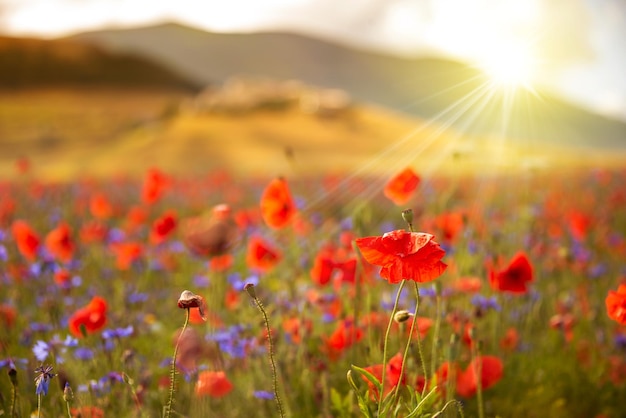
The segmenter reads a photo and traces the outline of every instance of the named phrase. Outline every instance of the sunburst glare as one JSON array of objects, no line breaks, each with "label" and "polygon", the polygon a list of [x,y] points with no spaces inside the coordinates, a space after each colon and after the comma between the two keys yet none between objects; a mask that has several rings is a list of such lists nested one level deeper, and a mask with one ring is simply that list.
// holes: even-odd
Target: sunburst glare
[{"label": "sunburst glare", "polygon": [[530,91],[534,91],[533,86],[539,69],[537,56],[531,44],[526,42],[499,42],[486,49],[477,66],[486,74],[494,87],[514,90],[519,88],[523,88]]}]

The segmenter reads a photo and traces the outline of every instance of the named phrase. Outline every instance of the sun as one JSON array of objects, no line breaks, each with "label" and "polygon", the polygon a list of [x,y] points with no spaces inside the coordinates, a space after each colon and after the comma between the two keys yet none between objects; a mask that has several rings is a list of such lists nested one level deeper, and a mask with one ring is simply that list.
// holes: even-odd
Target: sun
[{"label": "sun", "polygon": [[536,56],[533,51],[529,46],[524,44],[508,43],[509,44],[494,45],[484,51],[483,55],[478,61],[478,66],[487,76],[494,87],[513,89],[524,88],[532,91],[535,78],[537,74],[537,61]]}]

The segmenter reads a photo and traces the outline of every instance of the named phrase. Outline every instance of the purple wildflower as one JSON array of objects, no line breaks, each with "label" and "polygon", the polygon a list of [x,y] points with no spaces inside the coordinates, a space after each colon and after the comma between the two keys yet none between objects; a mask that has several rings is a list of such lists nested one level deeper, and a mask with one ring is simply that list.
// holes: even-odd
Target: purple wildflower
[{"label": "purple wildflower", "polygon": [[49,382],[56,374],[52,373],[53,367],[51,366],[39,366],[35,371],[37,374],[35,378],[36,391],[36,395],[47,395],[49,387]]}]

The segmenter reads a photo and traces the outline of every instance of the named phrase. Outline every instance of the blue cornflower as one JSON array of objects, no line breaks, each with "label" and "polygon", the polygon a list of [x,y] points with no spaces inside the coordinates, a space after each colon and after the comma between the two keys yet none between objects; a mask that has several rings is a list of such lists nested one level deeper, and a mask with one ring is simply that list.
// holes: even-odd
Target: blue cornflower
[{"label": "blue cornflower", "polygon": [[122,230],[118,228],[113,228],[109,231],[108,240],[110,244],[122,242],[125,238],[126,237],[126,233]]},{"label": "blue cornflower", "polygon": [[44,323],[40,323],[34,322],[30,324],[30,327],[31,331],[36,332],[47,332],[52,330],[53,329],[52,325]]},{"label": "blue cornflower", "polygon": [[49,383],[50,379],[57,375],[52,373],[53,367],[51,366],[39,366],[35,371],[35,373],[38,373],[35,378],[36,391],[36,395],[48,395]]},{"label": "blue cornflower", "polygon": [[8,254],[5,246],[1,244],[0,245],[0,261],[7,261],[8,257]]},{"label": "blue cornflower", "polygon": [[123,328],[109,329],[102,331],[102,336],[104,339],[121,338],[131,336],[134,330],[134,329],[132,325],[128,325],[130,326]]},{"label": "blue cornflower", "polygon": [[108,373],[99,380],[100,385],[104,385],[108,382],[110,384],[117,382],[120,383],[124,383],[124,377],[122,373],[113,371]]},{"label": "blue cornflower", "polygon": [[86,361],[94,358],[94,354],[92,350],[86,347],[78,347],[74,352],[74,357],[80,360]]},{"label": "blue cornflower", "polygon": [[249,284],[256,286],[259,284],[259,277],[255,275],[250,276],[242,280],[240,273],[233,273],[228,276],[228,280],[231,285],[235,291],[243,291],[245,286]]},{"label": "blue cornflower", "polygon": [[615,336],[614,341],[615,345],[619,348],[623,350],[626,349],[626,334],[619,334]]},{"label": "blue cornflower", "polygon": [[274,393],[269,391],[259,390],[253,392],[254,397],[255,397],[259,399],[270,400],[274,399]]},{"label": "blue cornflower", "polygon": [[[70,336],[71,335],[66,336],[65,340],[61,340],[57,333],[55,334],[49,342],[38,340],[33,347],[33,352],[35,356],[39,362],[43,362],[48,356],[52,352],[56,352],[58,347],[62,347],[61,353],[65,353],[65,347],[76,347],[78,344],[78,340]],[[62,362],[61,358],[57,356],[57,362]]]},{"label": "blue cornflower", "polygon": [[498,312],[502,309],[498,302],[495,296],[488,298],[479,294],[477,294],[472,297],[471,301],[472,305],[484,310],[492,309]]},{"label": "blue cornflower", "polygon": [[78,386],[77,391],[82,393],[87,392],[93,392],[97,394],[99,394],[104,393],[106,388],[105,387],[104,383],[101,381],[91,380],[86,384],[82,384]]},{"label": "blue cornflower", "polygon": [[52,348],[49,344],[44,341],[40,340],[38,340],[35,344],[32,349],[33,353],[38,361],[41,362],[45,361],[49,354]]},{"label": "blue cornflower", "polygon": [[133,304],[147,301],[149,297],[147,293],[135,292],[130,294],[129,294],[127,298],[128,303]]},{"label": "blue cornflower", "polygon": [[203,275],[195,275],[193,279],[194,286],[200,288],[205,288],[209,286],[210,282],[208,277]]},{"label": "blue cornflower", "polygon": [[10,369],[17,369],[16,364],[16,363],[21,365],[23,369],[29,361],[26,359],[19,358],[15,359],[9,358],[5,358],[7,359],[0,360],[0,369],[6,367]]}]

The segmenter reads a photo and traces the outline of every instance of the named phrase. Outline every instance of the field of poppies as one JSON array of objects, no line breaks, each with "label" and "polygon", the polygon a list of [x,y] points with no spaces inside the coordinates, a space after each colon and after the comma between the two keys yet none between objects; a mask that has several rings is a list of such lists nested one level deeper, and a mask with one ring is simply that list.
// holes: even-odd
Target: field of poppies
[{"label": "field of poppies", "polygon": [[274,178],[239,179],[221,171],[186,179],[153,168],[142,178],[81,179],[70,183],[49,183],[30,177],[26,161],[16,179],[0,183],[0,415],[10,417],[266,417],[626,417],[626,170],[537,171],[511,176],[422,176],[414,167],[403,168],[391,177],[331,176],[304,179]]}]

